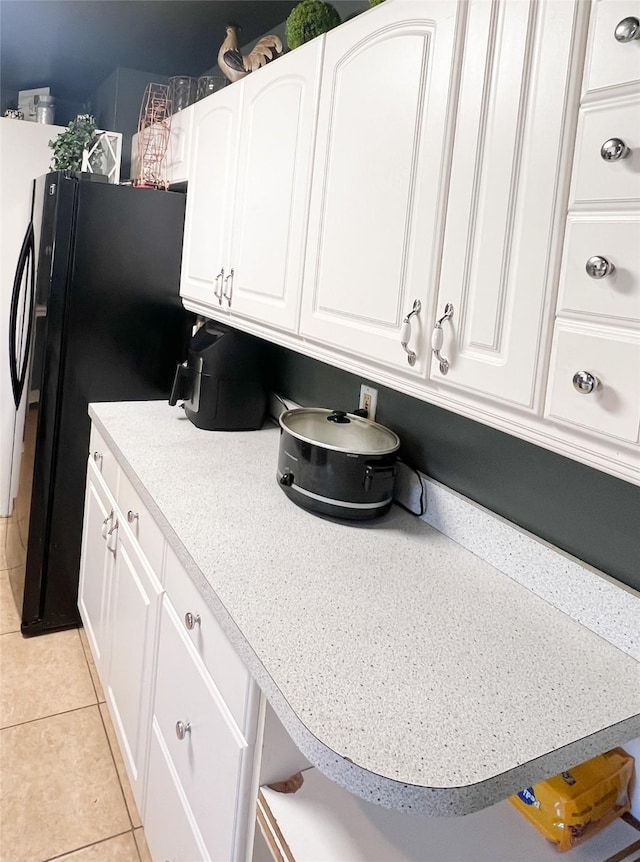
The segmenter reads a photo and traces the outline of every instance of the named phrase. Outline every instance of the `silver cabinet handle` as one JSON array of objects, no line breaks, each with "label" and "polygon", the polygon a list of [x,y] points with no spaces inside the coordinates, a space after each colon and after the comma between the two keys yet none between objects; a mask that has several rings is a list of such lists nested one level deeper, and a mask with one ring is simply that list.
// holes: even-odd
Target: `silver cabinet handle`
[{"label": "silver cabinet handle", "polygon": [[104,455],[96,450],[93,454],[93,458],[94,462],[95,463],[100,465],[100,469],[102,469],[103,459]]},{"label": "silver cabinet handle", "polygon": [[176,723],[175,727],[176,735],[179,740],[184,740],[187,734],[191,732],[191,723],[185,723],[179,720]]},{"label": "silver cabinet handle", "polygon": [[114,511],[112,508],[109,514],[103,521],[102,524],[101,533],[103,538],[106,539],[108,534],[108,525],[112,520],[114,516]]},{"label": "silver cabinet handle", "polygon": [[601,381],[593,374],[587,371],[579,371],[574,374],[572,381],[575,390],[581,394],[588,394],[598,389],[601,385]]},{"label": "silver cabinet handle", "polygon": [[623,19],[616,25],[614,33],[615,39],[621,43],[627,43],[634,40],[640,39],[640,20],[635,17],[628,17]]},{"label": "silver cabinet handle", "polygon": [[407,314],[403,320],[400,336],[401,345],[406,352],[408,364],[413,367],[416,364],[417,354],[407,346],[411,337],[411,317],[418,314],[421,310],[421,304],[420,300],[416,299],[413,304],[412,310]]},{"label": "silver cabinet handle", "polygon": [[223,288],[224,276],[224,268],[221,268],[220,272],[216,276],[214,280],[214,296],[218,299],[219,305],[222,305]]},{"label": "silver cabinet handle", "polygon": [[108,531],[106,536],[107,548],[115,554],[117,542],[117,532],[119,525],[117,518]]},{"label": "silver cabinet handle", "polygon": [[193,630],[196,626],[201,624],[201,618],[199,614],[194,614],[190,612],[186,612],[184,619],[185,625],[188,630]]},{"label": "silver cabinet handle", "polygon": [[631,151],[630,149],[622,139],[618,138],[611,138],[604,142],[601,147],[600,154],[603,160],[609,162],[622,160],[628,157]]},{"label": "silver cabinet handle", "polygon": [[447,375],[450,365],[449,361],[440,353],[442,348],[444,335],[442,325],[445,320],[449,320],[453,315],[454,311],[454,306],[450,303],[446,303],[443,316],[436,322],[432,334],[432,350],[433,354],[439,363],[439,370],[443,375]]},{"label": "silver cabinet handle", "polygon": [[[224,279],[223,297],[227,299],[228,305],[230,308],[232,298],[234,279],[234,268],[231,268],[230,272]],[[229,291],[227,294],[227,283],[229,283]]]},{"label": "silver cabinet handle", "polygon": [[600,279],[615,273],[615,266],[607,259],[601,256],[597,255],[589,258],[586,263],[585,268],[588,275],[594,279]]},{"label": "silver cabinet handle", "polygon": [[130,524],[139,519],[139,513],[135,512],[132,511],[134,510],[128,510],[127,515],[127,522]]}]

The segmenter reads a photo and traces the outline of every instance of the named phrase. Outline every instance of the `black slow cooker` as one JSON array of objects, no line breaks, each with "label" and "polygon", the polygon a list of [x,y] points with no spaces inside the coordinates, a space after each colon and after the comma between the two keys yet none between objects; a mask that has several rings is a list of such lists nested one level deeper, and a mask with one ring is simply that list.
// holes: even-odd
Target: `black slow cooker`
[{"label": "black slow cooker", "polygon": [[321,515],[343,519],[364,520],[379,517],[387,512],[392,503],[396,456],[401,441],[394,432],[382,425],[359,416],[341,411],[316,408],[298,408],[283,412],[279,419],[281,429],[277,478],[282,490],[299,506]]}]

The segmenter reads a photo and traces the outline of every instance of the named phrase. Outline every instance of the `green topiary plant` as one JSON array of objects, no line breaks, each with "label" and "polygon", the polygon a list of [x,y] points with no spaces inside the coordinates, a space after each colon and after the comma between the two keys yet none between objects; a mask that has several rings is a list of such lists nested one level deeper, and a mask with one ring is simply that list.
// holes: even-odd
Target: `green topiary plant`
[{"label": "green topiary plant", "polygon": [[384,1],[382,0],[369,0],[369,5],[372,7],[377,5]]},{"label": "green topiary plant", "polygon": [[330,4],[321,0],[302,0],[291,12],[286,22],[286,39],[290,49],[294,49],[299,46],[339,25],[341,21],[338,11]]},{"label": "green topiary plant", "polygon": [[81,171],[83,151],[90,146],[94,138],[96,127],[93,117],[86,115],[79,116],[70,122],[66,131],[60,133],[56,139],[48,142],[54,153],[51,166],[53,170],[62,170]]}]

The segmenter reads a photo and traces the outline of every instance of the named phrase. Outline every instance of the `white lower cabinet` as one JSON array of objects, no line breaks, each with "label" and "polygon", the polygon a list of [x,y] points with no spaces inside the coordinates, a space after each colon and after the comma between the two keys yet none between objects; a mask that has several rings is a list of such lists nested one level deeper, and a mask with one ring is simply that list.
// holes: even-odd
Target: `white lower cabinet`
[{"label": "white lower cabinet", "polygon": [[[183,623],[166,597],[163,604],[157,668],[157,680],[153,713],[154,734],[165,755],[163,783],[173,779],[193,827],[194,841],[203,846],[206,860],[230,860],[240,858],[235,846],[244,843],[242,834],[236,834],[236,813],[243,769],[252,767],[251,751],[207,670],[190,642]],[[159,847],[161,860],[167,856],[163,848],[162,825],[157,831],[152,811],[145,824],[150,844]]]},{"label": "white lower cabinet", "polygon": [[114,557],[107,544],[107,535],[113,520],[115,503],[94,462],[90,460],[88,464],[81,562],[78,603],[81,616],[97,669],[101,676],[106,675],[110,635],[107,622],[109,595]]},{"label": "white lower cabinet", "polygon": [[111,645],[105,684],[105,694],[138,806],[142,807],[144,800],[144,784],[149,731],[148,727],[151,693],[148,681],[152,677],[162,588],[158,580],[138,549],[132,535],[124,525],[119,514],[116,528],[117,540],[108,622]]},{"label": "white lower cabinet", "polygon": [[[506,801],[466,817],[426,817],[388,810],[357,798],[319,773],[301,753],[264,697],[210,609],[215,596],[207,596],[194,582],[154,521],[160,547],[148,544],[154,534],[149,513],[133,485],[100,439],[100,458],[89,459],[79,599],[79,607],[104,688],[128,774],[142,815],[145,834],[153,862],[266,862],[270,858],[292,862],[376,862],[468,862],[551,862],[557,852]],[[571,853],[574,862],[592,862],[610,857],[636,840],[637,831],[620,820]],[[154,571],[116,500],[135,506],[150,557],[161,561]],[[302,770],[305,778],[302,789],[292,794],[275,792],[269,785],[285,780]],[[631,807],[637,817],[639,798],[636,790]],[[106,479],[99,466],[110,463]],[[259,833],[254,836],[256,817]]]},{"label": "white lower cabinet", "polygon": [[208,855],[184,792],[159,730],[155,721],[152,728],[149,758],[147,802],[144,817],[145,837],[153,860],[157,862],[188,862],[207,859]]},{"label": "white lower cabinet", "polygon": [[80,582],[78,603],[136,802],[143,817],[145,832],[154,862],[245,862],[252,842],[257,780],[253,778],[261,698],[255,683],[147,509],[126,473],[117,466],[112,453],[94,429],[88,466]]}]

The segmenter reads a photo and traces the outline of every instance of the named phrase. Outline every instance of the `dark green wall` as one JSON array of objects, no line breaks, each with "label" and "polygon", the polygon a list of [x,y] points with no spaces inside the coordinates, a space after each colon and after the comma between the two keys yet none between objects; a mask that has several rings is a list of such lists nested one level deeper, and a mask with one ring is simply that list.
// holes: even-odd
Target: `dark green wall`
[{"label": "dark green wall", "polygon": [[[427,403],[372,383],[378,390],[377,420],[395,430],[402,440],[401,455],[408,464],[558,547],[629,585],[640,590],[640,488],[524,441]],[[368,381],[285,349],[269,345],[275,391],[303,405],[352,410],[357,407],[360,384]]]}]

